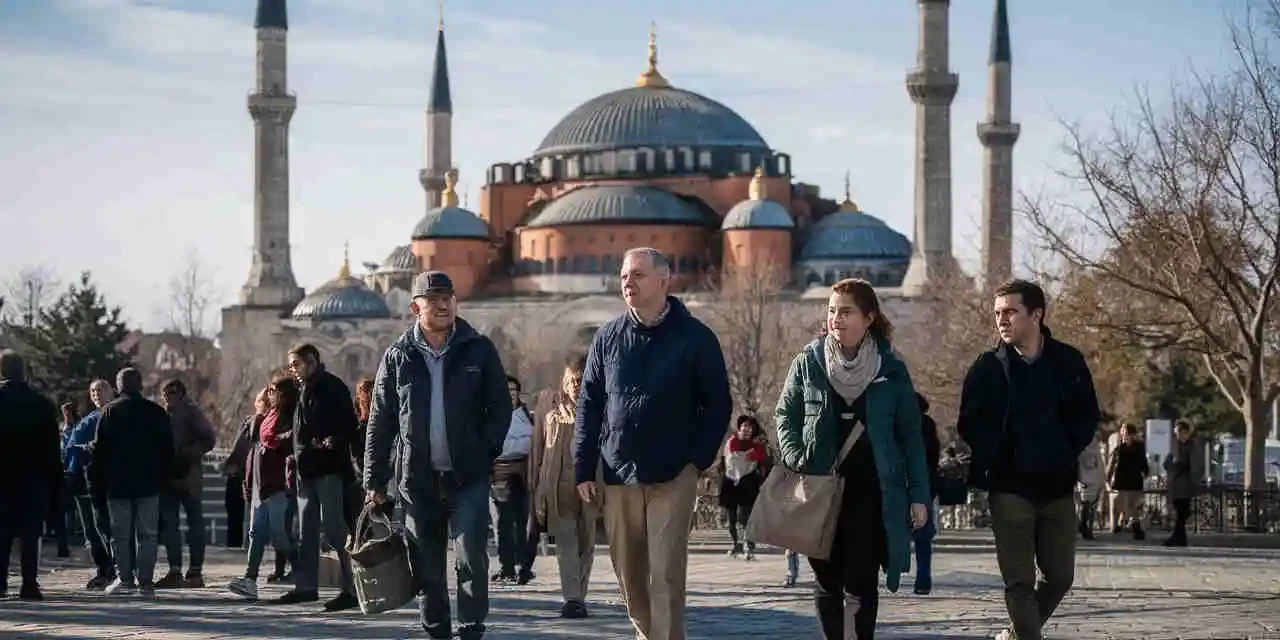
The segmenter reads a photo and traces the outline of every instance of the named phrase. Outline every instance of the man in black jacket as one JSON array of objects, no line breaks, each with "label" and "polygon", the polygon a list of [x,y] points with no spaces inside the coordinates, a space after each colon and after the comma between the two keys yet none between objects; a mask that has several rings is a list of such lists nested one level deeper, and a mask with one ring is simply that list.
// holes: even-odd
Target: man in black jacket
[{"label": "man in black jacket", "polygon": [[100,501],[105,499],[110,514],[113,552],[117,563],[117,578],[106,590],[107,594],[128,594],[139,588],[146,597],[154,594],[154,569],[158,550],[159,496],[169,480],[174,451],[172,429],[168,413],[161,406],[141,396],[143,378],[137,369],[127,368],[117,373],[117,384],[121,395],[103,408],[92,450],[93,456],[89,468],[90,491]]},{"label": "man in black jacket", "polygon": [[300,344],[288,353],[290,370],[302,387],[299,404],[295,412],[292,431],[297,480],[297,502],[301,533],[293,589],[275,600],[275,604],[291,604],[317,601],[321,537],[337,553],[341,574],[341,593],[324,605],[325,611],[339,611],[357,607],[350,557],[346,550],[347,529],[345,515],[346,489],[354,473],[348,453],[351,440],[356,437],[358,421],[349,388],[336,376],[328,372],[321,362],[318,350],[312,344]]},{"label": "man in black jacket", "polygon": [[[1016,279],[996,289],[994,308],[1001,340],[997,347],[982,354],[971,366],[963,384],[958,431],[971,449],[970,485],[989,491],[998,562],[1005,585],[1005,597],[1015,637],[1019,640],[1040,640],[1042,627],[1072,585],[1077,524],[1073,495],[1079,455],[1091,440],[1101,417],[1091,375],[1082,353],[1055,339],[1043,324],[1047,305],[1043,289],[1032,283]],[[1037,566],[1044,577],[1036,584]]]},{"label": "man in black jacket", "polygon": [[60,490],[62,481],[62,464],[57,410],[49,400],[31,388],[26,381],[24,360],[12,350],[0,351],[0,455],[4,456],[0,466],[0,598],[7,595],[8,570],[13,542],[17,539],[20,545],[22,585],[19,594],[22,600],[42,600],[42,595],[37,583],[40,535],[51,495]]},{"label": "man in black jacket", "polygon": [[462,640],[477,640],[483,636],[489,605],[487,540],[490,475],[511,424],[512,405],[501,360],[493,342],[457,316],[457,301],[451,279],[444,272],[428,271],[414,278],[411,308],[418,320],[385,352],[376,377],[366,445],[364,485],[371,500],[383,504],[389,482],[404,507],[406,527],[415,573],[423,591],[420,601],[421,622],[430,638],[452,638],[446,567],[447,546],[453,537],[458,595],[458,634]]}]

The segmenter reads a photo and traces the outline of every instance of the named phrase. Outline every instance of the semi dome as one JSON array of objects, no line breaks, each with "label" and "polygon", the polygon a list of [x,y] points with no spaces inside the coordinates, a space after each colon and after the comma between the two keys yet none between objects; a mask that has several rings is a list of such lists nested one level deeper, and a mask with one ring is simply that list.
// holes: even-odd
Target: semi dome
[{"label": "semi dome", "polygon": [[326,283],[305,297],[294,309],[291,315],[293,319],[315,321],[345,319],[383,319],[392,317],[390,310],[382,296],[365,286],[361,280],[352,276],[348,262],[345,258],[338,277]]},{"label": "semi dome", "polygon": [[757,168],[749,187],[749,199],[738,203],[725,215],[721,226],[721,230],[748,229],[778,229],[789,230],[796,226],[790,214],[783,205],[775,201],[767,200],[764,181],[765,175],[763,168]]},{"label": "semi dome", "polygon": [[711,226],[714,222],[694,204],[665,190],[645,186],[623,185],[596,185],[581,187],[562,195],[548,204],[525,226],[532,228],[588,224],[669,224],[695,226]]},{"label": "semi dome", "polygon": [[415,240],[440,239],[489,239],[489,229],[485,222],[475,213],[459,206],[456,190],[457,176],[456,170],[451,170],[445,174],[445,186],[441,194],[441,206],[428,211],[420,221],[415,225],[411,238]]},{"label": "semi dome", "polygon": [[418,267],[418,259],[412,252],[410,245],[400,245],[395,248],[378,266],[376,273],[385,273],[407,271],[416,271]]},{"label": "semi dome", "polygon": [[894,230],[881,220],[858,210],[846,208],[826,216],[815,225],[806,244],[801,251],[800,260],[825,260],[859,258],[864,259],[909,259],[912,251],[911,243],[904,235]]}]

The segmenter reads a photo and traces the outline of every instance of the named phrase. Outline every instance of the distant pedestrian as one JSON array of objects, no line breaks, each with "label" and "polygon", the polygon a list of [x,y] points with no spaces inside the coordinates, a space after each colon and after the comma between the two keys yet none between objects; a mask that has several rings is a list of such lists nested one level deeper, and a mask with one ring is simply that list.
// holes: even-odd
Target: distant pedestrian
[{"label": "distant pedestrian", "polygon": [[[1034,283],[1014,279],[995,290],[994,308],[1000,340],[996,347],[981,354],[971,366],[963,382],[958,432],[971,449],[970,486],[988,490],[999,567],[1005,584],[1005,598],[1013,629],[1000,637],[1022,640],[1042,640],[1042,628],[1073,584],[1077,523],[1074,499],[1078,457],[1093,438],[1101,417],[1090,371],[1083,356],[1076,348],[1054,339],[1045,322],[1047,304],[1043,290]],[[1037,567],[1043,576],[1037,583]]]},{"label": "distant pedestrian", "polygon": [[65,442],[64,455],[67,483],[71,490],[82,530],[97,572],[84,587],[91,591],[102,591],[116,579],[115,561],[112,552],[112,531],[108,504],[102,496],[95,497],[90,490],[88,473],[93,457],[92,443],[95,439],[103,408],[115,398],[114,389],[108,381],[99,379],[89,385],[89,397],[94,409],[80,420],[72,429]]},{"label": "distant pedestrian", "polygon": [[[739,415],[736,430],[729,437],[725,445],[722,460],[722,472],[717,501],[726,512],[732,545],[729,555],[736,558],[744,555],[744,542],[740,538],[740,529],[745,539],[745,530],[765,476],[768,451],[764,432],[755,418],[748,415]],[[755,560],[755,542],[745,540],[745,560]]]},{"label": "distant pedestrian", "polygon": [[521,399],[522,387],[517,377],[507,375],[507,385],[513,407],[509,429],[493,469],[492,493],[497,513],[496,532],[500,569],[490,578],[495,582],[515,582],[522,585],[527,584],[534,576],[532,569],[535,548],[529,544],[529,510],[530,496],[528,488],[529,460],[534,428],[534,418]]},{"label": "distant pedestrian", "polygon": [[1107,475],[1111,488],[1116,494],[1116,521],[1113,526],[1113,533],[1118,534],[1123,530],[1126,522],[1137,542],[1145,539],[1144,517],[1145,513],[1145,484],[1150,471],[1145,443],[1139,438],[1137,426],[1125,422],[1120,429],[1120,442],[1113,453]]},{"label": "distant pedestrian", "polygon": [[[174,454],[171,460],[170,481],[161,494],[160,509],[160,536],[165,547],[170,571],[156,584],[156,588],[201,588],[205,586],[202,569],[206,550],[206,524],[203,511],[203,457],[216,445],[216,433],[201,409],[188,394],[186,386],[181,380],[173,379],[163,383],[161,391],[163,403],[170,416],[174,442]],[[185,513],[187,528],[185,537],[190,553],[188,571],[184,577],[182,570],[182,546],[183,538],[179,522],[179,510]]]},{"label": "distant pedestrian", "polygon": [[[71,532],[74,528],[73,521],[74,503],[66,474],[60,484],[57,492],[51,497],[49,514],[46,523],[47,535],[53,537],[57,546],[57,557],[62,558],[69,558],[71,554],[69,545]],[[65,446],[73,427],[81,419],[74,403],[66,402],[59,407],[61,416],[60,427],[60,453],[65,469]]]},{"label": "distant pedestrian", "polygon": [[117,565],[117,579],[106,588],[106,593],[124,595],[139,589],[144,596],[154,596],[154,570],[158,552],[159,511],[160,495],[172,479],[174,443],[170,416],[163,408],[142,396],[143,378],[137,369],[125,368],[116,375],[120,396],[104,407],[92,447],[93,457],[90,469],[90,489],[98,500],[106,499],[110,512],[113,550]]},{"label": "distant pedestrian", "polygon": [[[512,406],[501,360],[494,343],[456,315],[458,303],[451,278],[440,270],[419,273],[410,289],[416,322],[386,350],[376,377],[366,450],[364,486],[373,502],[387,503],[389,484],[403,505],[412,563],[422,590],[420,605],[421,623],[430,638],[450,638],[453,634],[446,575],[448,547],[452,539],[457,587],[458,638],[476,640],[482,638],[489,609],[487,535],[490,476],[511,424]],[[391,451],[397,443],[398,459]]]},{"label": "distant pedestrian", "polygon": [[246,459],[253,445],[251,441],[253,428],[261,418],[256,409],[262,397],[255,404],[255,414],[245,419],[237,431],[231,450],[224,462],[221,469],[225,480],[224,503],[227,515],[227,531],[226,548],[242,548],[244,544],[245,522],[245,503],[244,492]]},{"label": "distant pedestrian", "polygon": [[[686,593],[688,541],[699,475],[715,463],[731,417],[732,405],[722,350],[715,334],[692,314],[678,298],[669,295],[672,271],[669,259],[653,248],[627,250],[622,263],[621,284],[627,311],[598,330],[590,347],[579,400],[574,457],[580,499],[594,503],[604,493],[604,516],[612,561],[631,622],[638,636],[651,640],[684,640],[686,636]],[[603,487],[597,485],[597,472],[603,460]]]},{"label": "distant pedestrian", "polygon": [[938,501],[940,446],[936,423],[929,413],[930,404],[923,394],[917,392],[916,397],[922,419],[921,427],[929,478],[930,498],[927,523],[913,531],[912,535],[915,549],[916,567],[913,593],[920,595],[928,595],[932,589],[932,573],[933,542],[938,533]]},{"label": "distant pedestrian", "polygon": [[1168,546],[1186,547],[1188,543],[1187,523],[1191,515],[1193,501],[1200,490],[1204,474],[1204,455],[1194,434],[1193,427],[1189,421],[1181,419],[1175,422],[1175,441],[1171,452],[1164,461],[1164,466],[1167,476],[1169,497],[1175,509],[1175,525],[1172,533],[1163,545]]},{"label": "distant pedestrian", "polygon": [[799,575],[799,568],[800,554],[787,548],[784,552],[787,569],[784,581],[784,586],[789,587],[793,587],[797,584]]},{"label": "distant pedestrian", "polygon": [[41,528],[48,510],[50,498],[60,490],[63,474],[57,409],[53,403],[30,387],[26,380],[25,362],[16,352],[7,349],[0,352],[0,456],[4,456],[0,464],[0,598],[8,594],[8,571],[13,543],[17,541],[20,547],[21,578],[22,582],[19,597],[24,600],[42,600],[43,596],[37,582]]},{"label": "distant pedestrian", "polygon": [[1078,465],[1079,531],[1084,540],[1095,540],[1094,527],[1100,497],[1105,487],[1106,477],[1100,432],[1095,432],[1094,438],[1080,455]]}]

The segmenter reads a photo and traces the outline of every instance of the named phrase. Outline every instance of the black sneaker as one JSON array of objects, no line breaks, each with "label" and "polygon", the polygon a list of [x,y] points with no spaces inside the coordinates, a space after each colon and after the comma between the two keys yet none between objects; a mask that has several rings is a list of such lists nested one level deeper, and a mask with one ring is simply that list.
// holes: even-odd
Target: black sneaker
[{"label": "black sneaker", "polygon": [[44,599],[40,588],[35,584],[24,584],[21,588],[19,594],[19,599],[26,601],[41,601]]},{"label": "black sneaker", "polygon": [[516,581],[518,585],[526,585],[537,576],[530,570],[525,569],[520,571]]},{"label": "black sneaker", "polygon": [[185,586],[183,576],[180,570],[175,570],[171,569],[165,576],[154,584],[155,589],[178,589]]},{"label": "black sneaker", "polygon": [[494,583],[508,583],[516,581],[516,576],[514,570],[503,570],[498,573],[492,575],[490,580]]},{"label": "black sneaker", "polygon": [[584,619],[589,617],[589,612],[584,603],[575,600],[571,600],[564,603],[560,613],[560,617],[568,619]]},{"label": "black sneaker", "polygon": [[85,586],[85,590],[92,591],[102,591],[114,580],[110,577],[102,574],[95,576],[88,581]]},{"label": "black sneaker", "polygon": [[285,605],[317,602],[319,598],[317,591],[304,591],[292,590],[269,602],[272,604]]},{"label": "black sneaker", "polygon": [[186,588],[197,589],[202,589],[206,586],[200,571],[189,571],[184,580],[182,585]]},{"label": "black sneaker", "polygon": [[354,595],[346,593],[342,593],[325,603],[324,607],[325,611],[331,612],[335,612],[347,610],[360,607],[357,599]]},{"label": "black sneaker", "polygon": [[1140,524],[1135,523],[1133,527],[1133,535],[1135,541],[1144,541],[1146,537],[1145,533],[1143,529]]}]

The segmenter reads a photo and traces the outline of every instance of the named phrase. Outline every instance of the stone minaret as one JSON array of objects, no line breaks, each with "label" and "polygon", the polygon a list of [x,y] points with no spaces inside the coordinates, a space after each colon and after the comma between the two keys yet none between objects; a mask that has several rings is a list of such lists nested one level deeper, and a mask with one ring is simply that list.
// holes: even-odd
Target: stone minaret
[{"label": "stone minaret", "polygon": [[419,180],[425,192],[426,209],[430,210],[441,206],[441,193],[445,186],[445,174],[452,169],[451,146],[452,118],[452,105],[447,62],[442,3],[428,106],[426,110],[426,132],[425,167],[419,171]]},{"label": "stone minaret", "polygon": [[289,125],[296,108],[296,98],[287,91],[287,31],[286,0],[259,0],[255,24],[257,43],[255,92],[248,97],[248,109],[253,119],[255,136],[254,243],[251,273],[241,291],[240,300],[242,305],[254,307],[279,307],[290,309],[303,298],[303,291],[297,284],[291,268],[289,222],[289,186],[288,141]]},{"label": "stone minaret", "polygon": [[929,282],[956,268],[952,248],[951,143],[950,106],[958,88],[958,75],[949,71],[949,0],[917,0],[920,14],[917,68],[907,75],[906,83],[909,94],[916,105],[915,204],[913,255],[902,286],[904,294],[921,294]]},{"label": "stone minaret", "polygon": [[1011,51],[1006,0],[996,0],[989,64],[989,82],[987,102],[987,119],[978,125],[977,132],[984,149],[984,179],[982,233],[982,279],[985,286],[995,286],[1011,277],[1012,273],[1013,197],[1013,148],[1019,136],[1020,125],[1011,121]]}]

